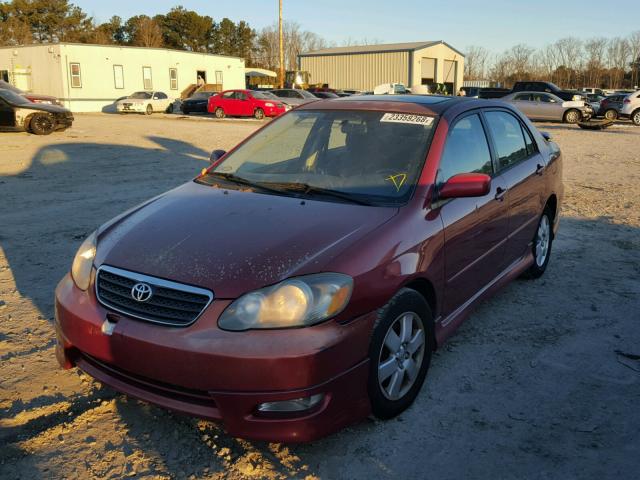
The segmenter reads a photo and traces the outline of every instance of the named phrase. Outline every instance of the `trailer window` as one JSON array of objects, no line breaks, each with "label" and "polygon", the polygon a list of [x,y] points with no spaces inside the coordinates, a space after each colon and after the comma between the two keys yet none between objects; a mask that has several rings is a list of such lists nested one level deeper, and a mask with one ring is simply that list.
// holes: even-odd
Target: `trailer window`
[{"label": "trailer window", "polygon": [[70,70],[71,88],[82,88],[81,75],[81,71],[79,63],[70,63]]}]

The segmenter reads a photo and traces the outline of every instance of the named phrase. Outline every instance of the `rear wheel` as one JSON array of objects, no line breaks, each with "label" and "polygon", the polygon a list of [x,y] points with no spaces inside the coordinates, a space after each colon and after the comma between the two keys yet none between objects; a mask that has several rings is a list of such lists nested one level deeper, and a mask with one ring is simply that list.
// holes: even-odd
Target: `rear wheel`
[{"label": "rear wheel", "polygon": [[417,396],[424,381],[430,362],[433,346],[432,337],[433,333],[430,329],[432,325],[432,315],[429,307],[423,296],[414,290],[405,288],[399,291],[379,313],[373,332],[369,351],[370,367],[368,390],[373,414],[382,419],[393,418],[409,407]]},{"label": "rear wheel", "polygon": [[614,109],[607,109],[604,114],[604,118],[608,120],[616,120],[618,117],[618,112]]},{"label": "rear wheel", "polygon": [[151,115],[153,112],[153,108],[151,104],[148,104],[146,108],[145,113],[147,115]]},{"label": "rear wheel", "polygon": [[631,115],[631,120],[635,125],[640,126],[640,109],[636,109]]},{"label": "rear wheel", "polygon": [[564,122],[567,123],[571,124],[575,124],[579,122],[581,118],[581,115],[579,111],[575,109],[569,109],[564,115]]},{"label": "rear wheel", "polygon": [[225,113],[223,109],[221,107],[217,107],[214,112],[216,118],[220,119],[225,118]]},{"label": "rear wheel", "polygon": [[51,115],[43,113],[39,113],[32,116],[29,124],[29,128],[31,132],[37,135],[48,135],[52,133],[55,129],[55,123]]},{"label": "rear wheel", "polygon": [[254,113],[254,117],[259,120],[260,120],[264,119],[265,115],[263,110],[261,108],[257,108]]},{"label": "rear wheel", "polygon": [[534,262],[532,266],[523,274],[524,278],[536,279],[543,275],[546,269],[550,259],[553,238],[552,223],[552,213],[548,206],[543,213],[539,221],[538,227],[534,236],[532,247]]}]

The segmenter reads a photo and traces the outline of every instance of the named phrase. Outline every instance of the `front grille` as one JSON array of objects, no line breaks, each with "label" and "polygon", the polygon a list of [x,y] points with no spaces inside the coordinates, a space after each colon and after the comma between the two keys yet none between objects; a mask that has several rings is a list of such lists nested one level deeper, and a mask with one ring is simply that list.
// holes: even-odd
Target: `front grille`
[{"label": "front grille", "polygon": [[[137,319],[172,326],[188,326],[196,320],[213,299],[213,294],[207,290],[161,279],[104,265],[98,269],[96,280],[96,294],[98,299],[104,306]],[[148,285],[151,289],[151,297],[145,301],[136,300],[132,295],[132,288],[139,283]]]}]

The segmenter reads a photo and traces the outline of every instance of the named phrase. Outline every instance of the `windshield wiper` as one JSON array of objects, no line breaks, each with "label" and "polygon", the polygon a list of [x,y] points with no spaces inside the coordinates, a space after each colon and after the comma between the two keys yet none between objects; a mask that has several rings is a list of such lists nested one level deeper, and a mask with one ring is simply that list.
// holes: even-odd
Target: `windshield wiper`
[{"label": "windshield wiper", "polygon": [[227,173],[217,172],[208,172],[208,175],[221,178],[224,180],[237,184],[272,192],[277,193],[282,193],[282,190],[265,185],[263,183],[255,182],[249,180],[242,177],[237,176],[232,173]]},{"label": "windshield wiper", "polygon": [[310,185],[305,183],[292,182],[290,183],[269,183],[270,186],[276,186],[286,191],[295,192],[300,192],[304,194],[318,195],[323,196],[328,196],[341,199],[353,203],[370,206],[373,205],[372,203],[358,198],[352,194]]}]

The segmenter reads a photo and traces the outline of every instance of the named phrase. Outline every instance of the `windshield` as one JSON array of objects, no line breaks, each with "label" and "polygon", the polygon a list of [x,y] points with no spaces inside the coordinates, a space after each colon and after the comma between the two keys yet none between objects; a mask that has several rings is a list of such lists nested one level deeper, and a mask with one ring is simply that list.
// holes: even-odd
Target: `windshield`
[{"label": "windshield", "polygon": [[305,90],[295,90],[298,92],[305,98],[315,99],[316,97],[311,93]]},{"label": "windshield", "polygon": [[188,99],[193,100],[197,100],[208,99],[212,94],[213,93],[200,92],[193,95]]},{"label": "windshield", "polygon": [[152,96],[153,95],[149,92],[136,92],[129,97],[129,98],[136,99],[150,99]]},{"label": "windshield", "polygon": [[16,105],[31,104],[32,102],[28,100],[28,99],[9,90],[0,89],[0,97],[10,103]]},{"label": "windshield", "polygon": [[396,204],[408,200],[420,174],[431,136],[434,118],[429,116],[363,111],[293,111],[266,127],[228,156],[207,174],[234,175],[255,183],[286,189],[286,185],[302,185],[349,194],[358,199],[387,204]]}]

